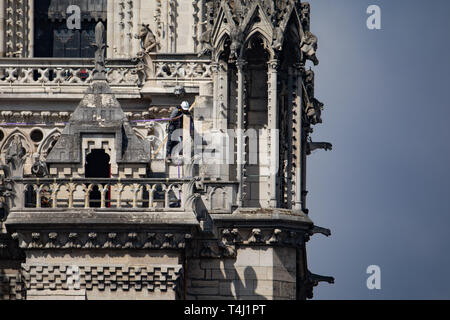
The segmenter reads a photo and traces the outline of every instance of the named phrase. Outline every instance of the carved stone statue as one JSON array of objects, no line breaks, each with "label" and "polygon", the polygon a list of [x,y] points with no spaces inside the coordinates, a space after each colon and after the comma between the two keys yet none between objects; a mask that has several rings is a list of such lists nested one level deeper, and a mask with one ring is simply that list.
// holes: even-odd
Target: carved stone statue
[{"label": "carved stone statue", "polygon": [[20,137],[16,135],[13,139],[6,152],[5,160],[7,165],[8,165],[13,176],[17,177],[23,175],[23,167],[25,160],[26,154],[26,150],[23,146]]},{"label": "carved stone statue", "polygon": [[302,23],[305,29],[308,30],[309,30],[310,22],[310,4],[307,2],[302,2],[301,5],[301,17]]},{"label": "carved stone statue", "polygon": [[155,36],[150,28],[148,24],[141,24],[138,34],[134,35],[136,39],[140,39],[140,44],[142,51],[138,52],[135,60],[139,61],[138,62],[136,69],[138,73],[141,83],[144,82],[148,75],[153,74],[153,67],[149,53],[151,52],[155,52],[159,44]]},{"label": "carved stone statue", "polygon": [[300,44],[301,50],[303,57],[303,63],[307,60],[313,61],[314,65],[318,65],[319,61],[317,57],[316,58],[317,44],[318,40],[316,36],[309,31],[306,31],[302,39]]},{"label": "carved stone statue", "polygon": [[145,53],[149,53],[155,51],[159,43],[158,42],[155,35],[153,33],[148,24],[142,24],[137,35],[135,35],[135,38],[140,39],[140,44]]},{"label": "carved stone statue", "polygon": [[231,31],[231,38],[230,53],[229,62],[232,63],[236,62],[239,56],[239,52],[242,45],[243,45],[244,39],[244,34],[240,29],[239,27],[233,27]]},{"label": "carved stone statue", "polygon": [[200,42],[200,51],[198,55],[200,57],[207,54],[212,52],[213,48],[211,45],[211,37],[212,29],[210,24],[206,21],[205,21],[201,23],[201,25],[205,25],[206,23],[206,29],[201,35],[199,40]]},{"label": "carved stone statue", "polygon": [[305,109],[305,113],[307,117],[309,122],[314,125],[318,123],[322,123],[321,114],[324,104],[315,98],[314,91],[314,74],[313,70],[309,70],[305,72],[305,90],[306,90],[305,94],[307,99]]},{"label": "carved stone statue", "polygon": [[272,45],[275,50],[280,51],[282,50],[283,43],[284,37],[283,29],[279,26],[275,28],[274,33],[273,41],[273,45]]},{"label": "carved stone statue", "polygon": [[47,165],[44,161],[37,159],[36,160],[31,169],[32,172],[35,176],[40,177],[44,177],[48,175],[49,174]]}]

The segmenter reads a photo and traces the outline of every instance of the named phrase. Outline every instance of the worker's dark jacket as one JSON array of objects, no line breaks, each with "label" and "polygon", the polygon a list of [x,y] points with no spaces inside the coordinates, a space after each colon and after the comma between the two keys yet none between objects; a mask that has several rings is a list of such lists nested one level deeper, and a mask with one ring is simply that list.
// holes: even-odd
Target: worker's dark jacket
[{"label": "worker's dark jacket", "polygon": [[[175,108],[177,109],[173,110],[170,116],[170,120],[167,131],[168,135],[167,145],[166,150],[166,154],[167,156],[171,155],[172,150],[178,143],[178,141],[173,141],[172,139],[172,135],[175,130],[183,128],[183,119],[182,115],[184,114],[182,109],[180,108]],[[191,120],[190,133],[192,136],[194,131],[193,128],[193,122],[191,117]],[[191,115],[188,112],[189,116]]]}]

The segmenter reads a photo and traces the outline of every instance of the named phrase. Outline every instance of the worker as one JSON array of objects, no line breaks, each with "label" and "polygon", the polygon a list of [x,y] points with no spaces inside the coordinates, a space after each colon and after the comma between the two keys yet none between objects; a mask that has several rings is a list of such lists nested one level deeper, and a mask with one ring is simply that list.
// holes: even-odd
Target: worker
[{"label": "worker", "polygon": [[[173,137],[173,133],[177,130],[183,128],[183,115],[190,115],[189,108],[190,110],[190,106],[187,101],[183,101],[180,106],[179,106],[171,113],[169,123],[167,130],[168,137],[167,141],[166,150],[166,161],[171,163],[172,159],[172,153],[175,146],[180,142],[182,142],[182,134],[180,134],[177,142],[176,137]],[[192,131],[192,124],[191,126],[190,131]]]}]

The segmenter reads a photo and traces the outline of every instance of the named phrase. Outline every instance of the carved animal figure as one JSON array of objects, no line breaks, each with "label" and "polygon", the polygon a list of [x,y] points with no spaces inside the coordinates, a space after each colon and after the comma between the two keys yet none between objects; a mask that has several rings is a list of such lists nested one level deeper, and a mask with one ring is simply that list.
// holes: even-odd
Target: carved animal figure
[{"label": "carved animal figure", "polygon": [[305,112],[308,119],[310,123],[314,125],[318,123],[322,123],[321,114],[324,104],[320,102],[320,101],[313,97],[308,102],[307,100]]},{"label": "carved animal figure", "polygon": [[135,38],[140,39],[141,48],[147,53],[154,51],[159,43],[158,42],[155,36],[151,30],[148,24],[142,24],[140,28],[139,32],[135,37]]},{"label": "carved animal figure", "polygon": [[318,149],[322,149],[326,151],[331,150],[332,150],[332,144],[327,142],[308,142],[307,147],[307,153],[308,155],[312,153],[311,152]]},{"label": "carved animal figure", "polygon": [[211,37],[212,29],[210,25],[209,26],[207,21],[204,22],[200,24],[204,25],[207,24],[207,29],[202,33],[199,40],[201,49],[198,55],[200,57],[207,54],[212,52],[213,48],[211,45]]},{"label": "carved animal figure", "polygon": [[45,162],[41,160],[36,160],[31,169],[32,173],[38,177],[44,177],[48,175],[48,170],[47,166]]},{"label": "carved animal figure", "polygon": [[275,50],[281,51],[282,49],[284,39],[284,35],[283,31],[281,27],[277,27],[274,32],[273,43],[273,45],[272,45]]},{"label": "carved animal figure", "polygon": [[242,45],[243,45],[244,39],[244,35],[242,31],[241,31],[239,27],[233,27],[231,33],[231,38],[230,53],[229,62],[231,63],[236,62],[239,56],[239,52]]},{"label": "carved animal figure", "polygon": [[308,60],[313,61],[314,65],[318,65],[319,61],[317,57],[316,58],[316,53],[318,45],[317,44],[318,40],[316,36],[309,31],[306,31],[300,43],[301,51],[304,56],[303,60]]}]

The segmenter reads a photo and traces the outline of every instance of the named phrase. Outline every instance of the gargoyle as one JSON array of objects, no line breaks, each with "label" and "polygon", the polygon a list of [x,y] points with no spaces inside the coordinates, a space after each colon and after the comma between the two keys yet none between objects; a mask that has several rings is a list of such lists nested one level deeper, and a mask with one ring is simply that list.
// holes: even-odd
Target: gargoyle
[{"label": "gargoyle", "polygon": [[284,39],[284,35],[283,31],[281,27],[276,27],[274,31],[273,42],[272,46],[275,50],[280,51],[282,50],[283,43]]},{"label": "gargoyle", "polygon": [[312,151],[319,149],[324,149],[325,151],[332,150],[332,144],[327,142],[314,142],[310,141],[307,143],[307,147],[306,151],[307,155],[310,155]]},{"label": "gargoyle", "polygon": [[33,165],[31,169],[32,173],[38,177],[44,177],[48,175],[49,174],[47,165],[44,161],[40,160],[36,160]]},{"label": "gargoyle", "polygon": [[302,23],[305,28],[305,29],[309,29],[310,21],[310,4],[307,2],[302,2],[301,5],[301,19]]},{"label": "gargoyle", "polygon": [[320,227],[316,226],[315,225],[311,231],[310,230],[310,235],[318,234],[319,233],[324,235],[328,237],[329,235],[330,237],[331,233],[330,229]]},{"label": "gargoyle", "polygon": [[231,33],[231,39],[230,52],[229,63],[233,63],[237,61],[239,54],[240,49],[243,44],[244,40],[244,35],[242,31],[241,31],[239,27],[233,27]]},{"label": "gargoyle", "polygon": [[148,24],[142,24],[139,30],[139,33],[135,35],[135,39],[140,39],[141,48],[143,49],[145,53],[149,53],[155,50],[158,44],[159,44],[155,36],[151,30]]},{"label": "gargoyle", "polygon": [[324,276],[319,275],[311,273],[308,269],[308,278],[309,282],[314,286],[316,286],[320,283],[318,282],[326,282],[332,284],[334,283],[334,277]]},{"label": "gargoyle", "polygon": [[316,58],[316,53],[318,46],[317,44],[318,40],[316,36],[309,31],[306,31],[302,39],[300,44],[301,50],[303,57],[303,62],[307,60],[313,61],[314,65],[318,65],[319,61],[317,57]]},{"label": "gargoyle", "polygon": [[321,114],[324,104],[319,101],[315,98],[314,97],[310,97],[306,104],[306,107],[305,112],[308,119],[310,123],[314,125],[318,123],[322,123]]},{"label": "gargoyle", "polygon": [[200,57],[212,52],[213,48],[211,45],[211,39],[212,29],[210,25],[209,26],[207,21],[205,21],[201,23],[201,25],[205,25],[206,23],[207,27],[206,30],[202,33],[199,40],[201,49],[200,50],[198,57]]}]

